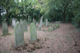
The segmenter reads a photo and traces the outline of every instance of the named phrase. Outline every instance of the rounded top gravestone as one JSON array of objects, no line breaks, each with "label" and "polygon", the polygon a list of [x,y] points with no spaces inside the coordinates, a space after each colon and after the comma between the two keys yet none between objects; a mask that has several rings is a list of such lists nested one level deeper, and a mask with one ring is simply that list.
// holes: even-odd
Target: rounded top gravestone
[{"label": "rounded top gravestone", "polygon": [[24,34],[22,26],[18,21],[14,29],[15,37],[15,47],[16,47],[20,46],[24,44]]},{"label": "rounded top gravestone", "polygon": [[3,21],[2,23],[2,27],[3,35],[7,35],[8,33],[8,26],[6,21]]},{"label": "rounded top gravestone", "polygon": [[24,19],[22,26],[23,24],[23,31],[28,31],[27,25],[27,21],[25,20]]},{"label": "rounded top gravestone", "polygon": [[30,28],[30,33],[31,41],[33,41],[37,40],[37,34],[36,27],[34,23],[31,23]]}]

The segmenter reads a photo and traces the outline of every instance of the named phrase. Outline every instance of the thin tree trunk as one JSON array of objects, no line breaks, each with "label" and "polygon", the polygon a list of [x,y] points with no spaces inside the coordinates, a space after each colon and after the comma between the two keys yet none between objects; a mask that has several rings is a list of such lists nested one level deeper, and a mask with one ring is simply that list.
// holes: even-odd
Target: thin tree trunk
[{"label": "thin tree trunk", "polygon": [[73,7],[72,0],[70,0],[71,6],[73,13],[73,14],[75,18],[75,15]]},{"label": "thin tree trunk", "polygon": [[65,22],[65,12],[63,12],[63,22]]},{"label": "thin tree trunk", "polygon": [[[75,15],[73,7],[72,0],[70,0],[73,13],[73,14],[75,18]],[[80,20],[79,22],[77,21],[78,26],[76,27],[80,27]]]},{"label": "thin tree trunk", "polygon": [[0,26],[1,24],[1,9],[0,11]]},{"label": "thin tree trunk", "polygon": [[23,17],[23,13],[24,9],[23,4],[23,0],[22,1],[22,19]]}]

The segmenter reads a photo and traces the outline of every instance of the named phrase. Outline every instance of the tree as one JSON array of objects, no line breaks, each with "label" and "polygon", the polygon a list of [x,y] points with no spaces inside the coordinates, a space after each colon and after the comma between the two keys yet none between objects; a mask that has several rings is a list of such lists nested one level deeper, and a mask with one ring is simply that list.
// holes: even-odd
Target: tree
[{"label": "tree", "polygon": [[72,2],[73,6],[73,10],[74,8],[73,13],[75,14],[75,18],[74,16],[73,21],[75,21],[77,23],[77,27],[80,27],[80,9],[79,11],[80,7],[80,1],[78,0],[73,0]]},{"label": "tree", "polygon": [[15,1],[13,0],[1,0],[0,2],[0,6],[3,6],[6,11],[6,15],[5,18],[8,23],[9,20],[9,16],[10,8],[15,5]]}]

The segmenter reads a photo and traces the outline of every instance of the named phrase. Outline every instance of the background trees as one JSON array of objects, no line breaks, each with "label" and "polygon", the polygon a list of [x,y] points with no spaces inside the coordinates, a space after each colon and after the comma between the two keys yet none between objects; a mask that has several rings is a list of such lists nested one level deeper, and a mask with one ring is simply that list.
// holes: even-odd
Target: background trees
[{"label": "background trees", "polygon": [[3,20],[6,19],[8,22],[11,18],[15,18],[19,20],[22,19],[26,19],[27,21],[29,16],[32,21],[33,19],[33,18],[37,20],[38,22],[40,18],[42,16],[45,18],[43,19],[48,18],[50,22],[55,21],[60,21],[68,23],[66,22],[68,22],[77,24],[75,25],[79,27],[80,27],[80,17],[79,19],[80,15],[79,10],[80,12],[79,8],[80,10],[80,1],[78,0],[21,0],[21,2],[18,0],[1,0],[0,5],[1,6],[3,6],[6,11],[5,18],[4,17],[5,16],[1,16],[4,18],[0,18]]}]

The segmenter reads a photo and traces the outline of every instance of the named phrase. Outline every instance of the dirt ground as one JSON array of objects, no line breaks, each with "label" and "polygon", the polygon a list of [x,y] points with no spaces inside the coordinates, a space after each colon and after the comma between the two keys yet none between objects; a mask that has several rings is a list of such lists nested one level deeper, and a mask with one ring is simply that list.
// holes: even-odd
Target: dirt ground
[{"label": "dirt ground", "polygon": [[[9,33],[11,33],[11,35],[3,36],[1,36],[2,34],[2,28],[0,27],[0,53],[2,52],[3,53],[80,53],[80,31],[77,30],[72,24],[66,23],[67,24],[61,23],[59,28],[55,29],[57,30],[49,31],[37,30],[37,34],[38,42],[36,40],[36,42],[34,45],[30,44],[30,38],[29,25],[28,27],[28,31],[24,33],[24,38],[25,44],[28,44],[28,46],[23,46],[28,48],[24,49],[23,47],[19,47],[23,49],[18,50],[20,49],[14,49],[15,41],[14,34],[14,30],[10,25],[9,28]],[[40,46],[32,51],[27,51],[31,48],[29,47],[33,47],[35,45],[35,46],[37,45]],[[41,29],[47,29],[50,27],[44,27]],[[53,24],[54,26],[54,23]],[[40,47],[42,48],[39,48]]]}]

